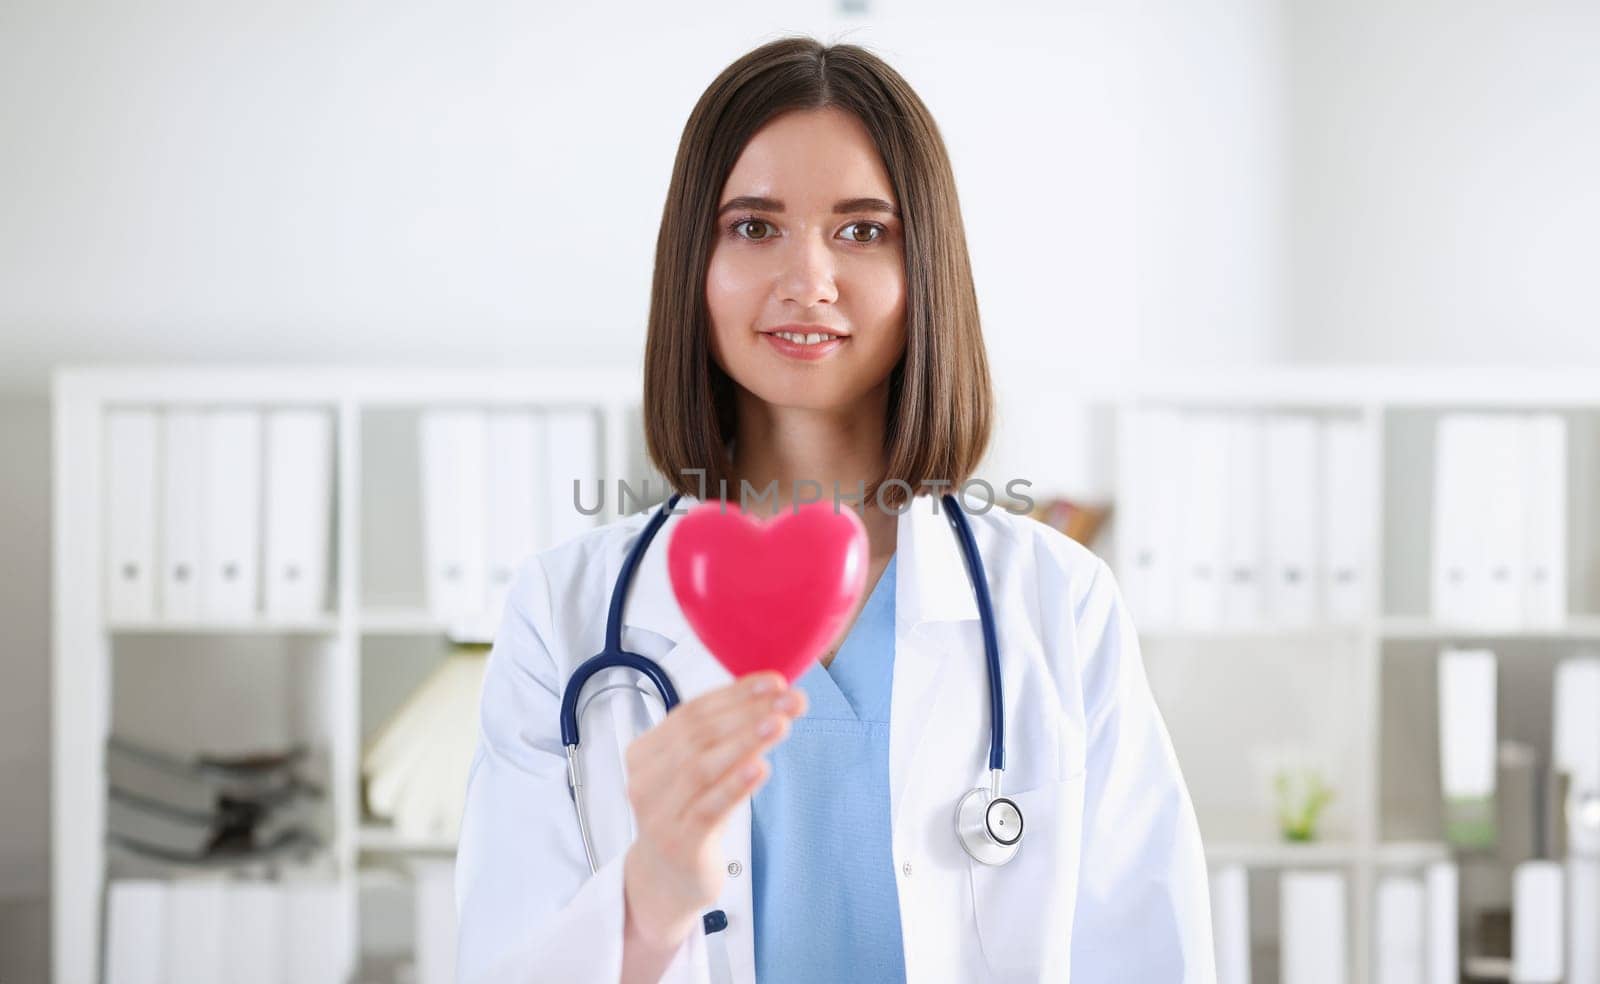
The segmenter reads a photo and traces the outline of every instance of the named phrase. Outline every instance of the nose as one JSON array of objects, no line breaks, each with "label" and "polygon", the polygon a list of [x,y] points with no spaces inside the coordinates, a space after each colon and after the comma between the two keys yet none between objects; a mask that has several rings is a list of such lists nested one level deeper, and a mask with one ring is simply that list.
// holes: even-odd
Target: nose
[{"label": "nose", "polygon": [[804,308],[819,303],[832,303],[837,300],[834,257],[821,233],[814,232],[795,237],[790,248],[784,251],[783,264],[778,286],[781,300],[794,302]]}]

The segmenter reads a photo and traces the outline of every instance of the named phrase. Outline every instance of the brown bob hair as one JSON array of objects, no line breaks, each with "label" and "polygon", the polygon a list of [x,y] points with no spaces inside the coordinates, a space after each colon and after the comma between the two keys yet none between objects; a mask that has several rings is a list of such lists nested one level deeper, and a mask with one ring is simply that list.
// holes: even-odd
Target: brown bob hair
[{"label": "brown bob hair", "polygon": [[649,312],[643,387],[644,424],[650,458],[673,488],[688,495],[716,497],[723,481],[737,499],[728,443],[734,432],[733,382],[711,357],[705,285],[719,200],[729,174],[748,141],[767,122],[786,111],[835,107],[852,113],[864,123],[884,163],[901,212],[904,231],[906,352],[891,373],[885,436],[886,474],[868,485],[868,496],[899,509],[905,504],[904,490],[884,483],[899,479],[916,491],[926,482],[948,482],[952,492],[970,477],[989,442],[993,398],[966,242],[951,163],[931,113],[901,76],[878,57],[860,47],[793,36],[768,43],[740,57],[712,82],[691,112],[680,139],[658,237]]}]

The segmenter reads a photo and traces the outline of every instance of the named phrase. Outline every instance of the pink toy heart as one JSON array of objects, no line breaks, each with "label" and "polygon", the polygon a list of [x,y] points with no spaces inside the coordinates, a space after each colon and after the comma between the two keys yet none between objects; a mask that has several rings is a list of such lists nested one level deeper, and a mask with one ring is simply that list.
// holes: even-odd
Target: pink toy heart
[{"label": "pink toy heart", "polygon": [[669,574],[675,596],[691,627],[710,651],[735,678],[758,670],[775,669],[793,683],[839,634],[864,590],[868,556],[866,531],[860,518],[848,508],[835,509],[831,502],[810,503],[765,523],[742,513],[735,505],[714,501],[701,504],[678,519],[668,547]]}]

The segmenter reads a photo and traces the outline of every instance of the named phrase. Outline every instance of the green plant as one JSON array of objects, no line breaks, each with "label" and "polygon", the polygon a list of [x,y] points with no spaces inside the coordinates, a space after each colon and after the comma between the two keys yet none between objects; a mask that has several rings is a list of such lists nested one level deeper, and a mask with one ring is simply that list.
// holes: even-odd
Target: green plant
[{"label": "green plant", "polygon": [[1334,793],[1324,782],[1319,772],[1313,769],[1290,770],[1281,768],[1275,775],[1274,784],[1277,795],[1278,819],[1283,836],[1289,841],[1306,842],[1315,840],[1317,823],[1321,812],[1334,797]]}]

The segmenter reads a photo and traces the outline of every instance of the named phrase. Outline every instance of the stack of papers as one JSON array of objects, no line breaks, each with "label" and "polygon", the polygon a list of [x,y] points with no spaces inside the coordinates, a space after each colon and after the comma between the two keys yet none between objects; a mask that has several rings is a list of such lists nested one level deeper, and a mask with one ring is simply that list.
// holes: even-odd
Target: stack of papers
[{"label": "stack of papers", "polygon": [[368,813],[390,823],[400,836],[422,840],[457,840],[468,774],[477,735],[478,709],[486,660],[484,647],[463,646],[433,673],[378,732],[366,752],[362,765]]},{"label": "stack of papers", "polygon": [[171,753],[114,737],[107,744],[107,840],[122,853],[151,862],[212,866],[238,864],[285,855],[305,855],[322,843],[322,791],[303,776],[308,752],[302,749],[245,758],[179,757]]}]

